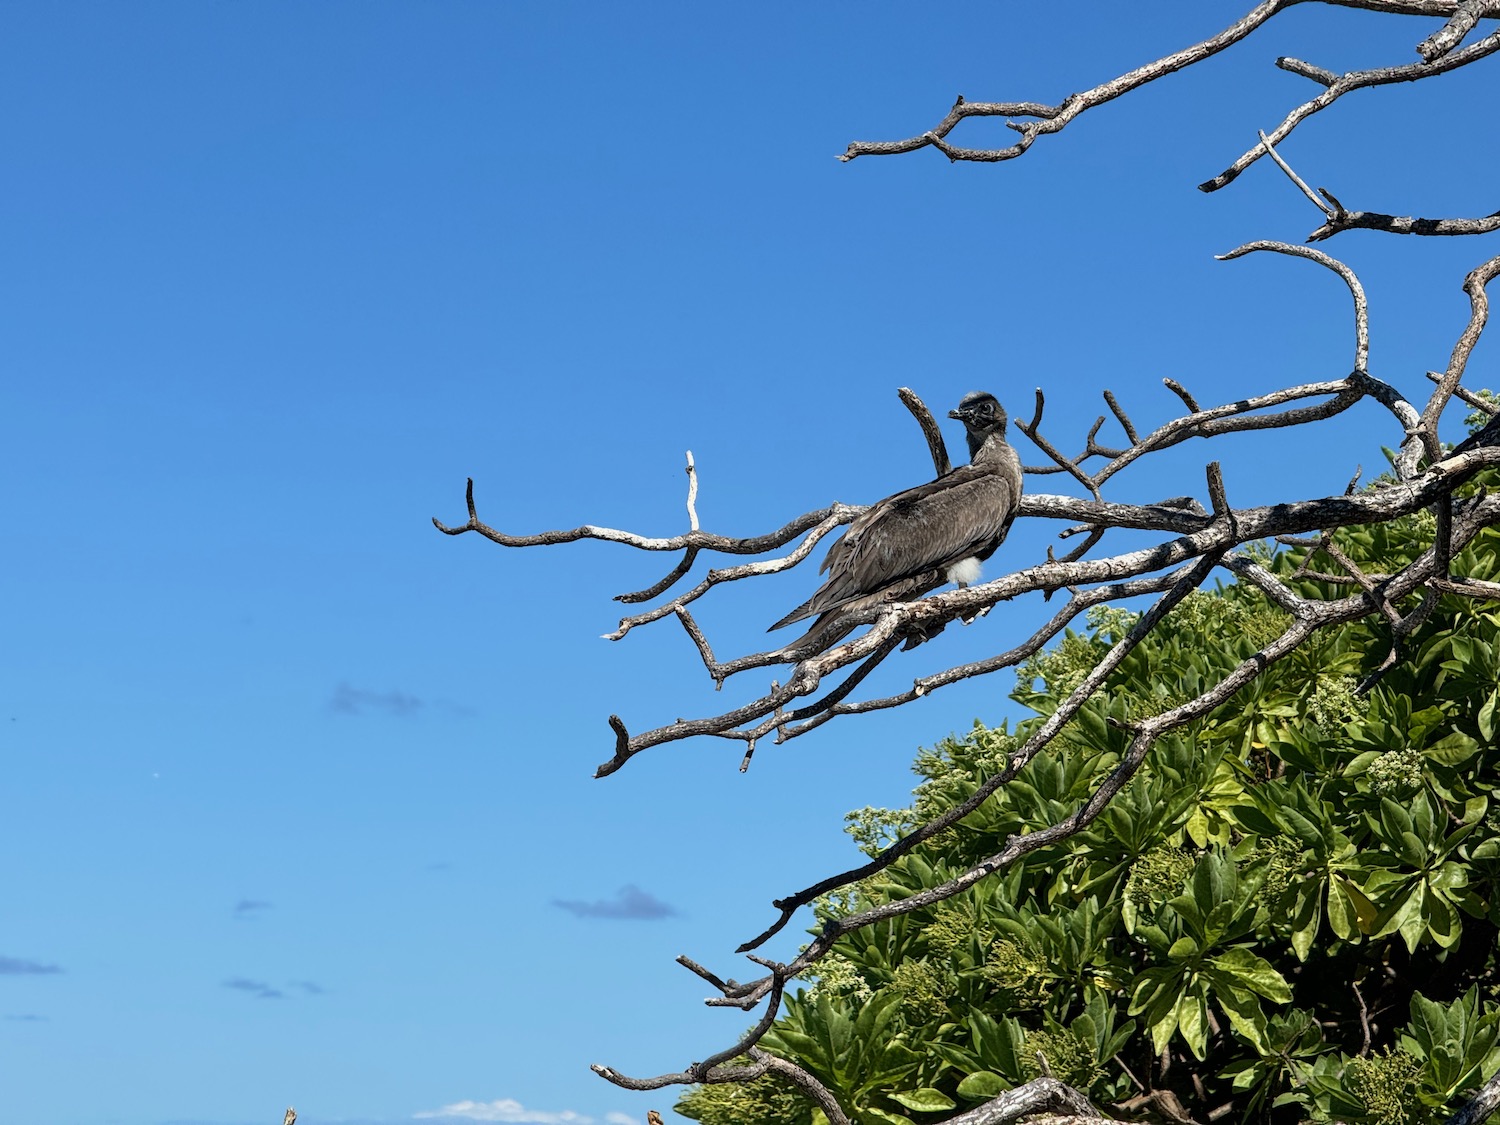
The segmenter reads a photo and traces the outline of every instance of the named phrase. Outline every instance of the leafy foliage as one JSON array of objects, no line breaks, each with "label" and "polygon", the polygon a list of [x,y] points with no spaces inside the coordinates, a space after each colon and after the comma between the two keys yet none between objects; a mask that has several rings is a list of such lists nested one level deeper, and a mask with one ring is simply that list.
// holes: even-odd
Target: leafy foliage
[{"label": "leafy foliage", "polygon": [[[1169,1090],[1202,1113],[1228,1104],[1238,1120],[1330,1120],[1405,1125],[1439,1120],[1500,1067],[1497,938],[1500,933],[1500,715],[1500,612],[1473,600],[1444,597],[1424,627],[1404,644],[1399,664],[1365,695],[1354,687],[1390,650],[1389,630],[1378,616],[1316,636],[1211,715],[1162,739],[1139,775],[1084,832],[1031,854],[956,899],[846,935],[761,1044],[814,1073],[862,1125],[910,1125],[968,1108],[1046,1072],[1129,1116],[1152,1090]],[[1286,627],[1289,620],[1252,589],[1232,586],[1188,596],[1132,655],[1047,753],[957,826],[821,908],[825,916],[904,898],[952,878],[1020,834],[1053,825],[1072,811],[1119,760],[1128,736],[1113,722],[1144,718],[1199,695]],[[1039,717],[944,740],[918,758],[912,807],[851,813],[851,833],[868,854],[976,790],[1133,623],[1131,614],[1109,608],[1024,669],[1012,697]],[[1431,546],[1431,517],[1339,532],[1338,547],[1370,570],[1393,569]],[[679,1111],[712,1125],[792,1118],[749,1116],[698,1087],[684,1096]],[[1500,566],[1500,533],[1488,530],[1456,561],[1455,572],[1492,580]],[[1305,597],[1345,597],[1350,590],[1300,576],[1301,550],[1267,563]]]}]

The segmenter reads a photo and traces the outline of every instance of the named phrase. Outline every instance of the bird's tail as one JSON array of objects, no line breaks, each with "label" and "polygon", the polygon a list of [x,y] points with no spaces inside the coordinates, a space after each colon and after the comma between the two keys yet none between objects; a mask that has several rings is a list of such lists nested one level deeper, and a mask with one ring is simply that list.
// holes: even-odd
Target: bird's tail
[{"label": "bird's tail", "polygon": [[788,625],[806,618],[812,615],[812,598],[800,605],[768,628],[768,632],[778,630]]}]

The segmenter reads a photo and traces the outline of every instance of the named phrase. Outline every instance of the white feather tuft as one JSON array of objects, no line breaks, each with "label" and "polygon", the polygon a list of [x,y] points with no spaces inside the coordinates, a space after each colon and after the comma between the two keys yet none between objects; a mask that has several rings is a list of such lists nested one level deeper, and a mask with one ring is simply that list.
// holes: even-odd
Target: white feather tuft
[{"label": "white feather tuft", "polygon": [[946,574],[948,579],[961,587],[971,585],[978,581],[981,574],[981,563],[976,557],[969,557],[954,564],[948,568]]}]

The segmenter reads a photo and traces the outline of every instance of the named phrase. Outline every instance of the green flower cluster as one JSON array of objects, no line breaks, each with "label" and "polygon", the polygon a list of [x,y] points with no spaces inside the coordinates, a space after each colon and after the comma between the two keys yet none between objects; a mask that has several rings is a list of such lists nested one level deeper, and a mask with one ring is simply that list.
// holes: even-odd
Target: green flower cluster
[{"label": "green flower cluster", "polygon": [[870,984],[860,972],[858,967],[834,951],[817,962],[808,992],[809,997],[814,998],[820,995],[845,998],[857,1003],[868,1001],[874,994]]},{"label": "green flower cluster", "polygon": [[1103,1068],[1095,1058],[1090,1045],[1086,1045],[1076,1036],[1065,1030],[1045,1029],[1026,1034],[1024,1045],[1025,1055],[1024,1064],[1028,1073],[1035,1077],[1041,1077],[1047,1074],[1076,1089],[1087,1090],[1093,1086]]},{"label": "green flower cluster", "polygon": [[1410,794],[1421,786],[1423,778],[1423,757],[1417,750],[1408,747],[1383,753],[1369,765],[1367,773],[1372,789],[1379,795],[1395,798]]},{"label": "green flower cluster", "polygon": [[1278,898],[1289,887],[1292,877],[1299,871],[1302,849],[1297,841],[1289,837],[1282,836],[1258,842],[1254,854],[1256,859],[1263,859],[1266,864],[1262,892],[1270,901]]},{"label": "green flower cluster", "polygon": [[921,1021],[940,1018],[947,1012],[946,999],[954,993],[954,984],[944,971],[926,960],[904,961],[896,967],[891,983],[892,990],[903,998],[903,1006],[909,1016]]},{"label": "green flower cluster", "polygon": [[1364,713],[1365,705],[1356,691],[1357,683],[1353,676],[1320,676],[1306,706],[1307,714],[1312,723],[1323,732],[1330,734],[1341,733],[1345,724],[1355,721]]},{"label": "green flower cluster", "polygon": [[1035,1009],[1044,1003],[1048,994],[1048,976],[1038,951],[1026,943],[1002,937],[991,944],[988,957],[981,971],[982,977],[1001,992],[1007,1007],[1013,1010]]},{"label": "green flower cluster", "polygon": [[[747,1082],[696,1085],[682,1095],[674,1107],[676,1112],[691,1119],[707,1123],[730,1122],[776,1123],[780,1125],[812,1125],[814,1106],[804,1094],[786,1079],[774,1073],[768,1073]],[[739,1060],[739,1065],[748,1065],[749,1060]]]},{"label": "green flower cluster", "polygon": [[1177,894],[1185,880],[1194,868],[1196,857],[1183,847],[1157,847],[1143,855],[1132,865],[1125,889],[1126,897],[1141,915],[1153,914],[1156,906]]},{"label": "green flower cluster", "polygon": [[1346,1068],[1345,1085],[1366,1107],[1375,1125],[1404,1125],[1415,1104],[1416,1080],[1422,1064],[1405,1050],[1398,1050],[1351,1060]]}]

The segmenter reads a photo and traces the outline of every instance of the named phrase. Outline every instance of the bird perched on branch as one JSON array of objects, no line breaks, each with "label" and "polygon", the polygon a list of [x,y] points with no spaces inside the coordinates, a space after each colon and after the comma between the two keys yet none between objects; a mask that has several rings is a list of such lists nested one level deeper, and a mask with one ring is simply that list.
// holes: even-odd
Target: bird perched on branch
[{"label": "bird perched on branch", "polygon": [[[838,611],[918,596],[947,580],[966,587],[979,579],[980,564],[991,556],[1004,539],[1017,513],[1022,491],[1022,470],[1019,458],[1006,439],[1007,414],[992,394],[972,391],[948,416],[964,422],[972,463],[880,501],[861,514],[830,549],[820,569],[829,577],[810,599],[770,627],[774,630],[818,614],[819,619],[807,635],[811,638]],[[840,639],[842,632],[824,640],[825,648]]]}]

